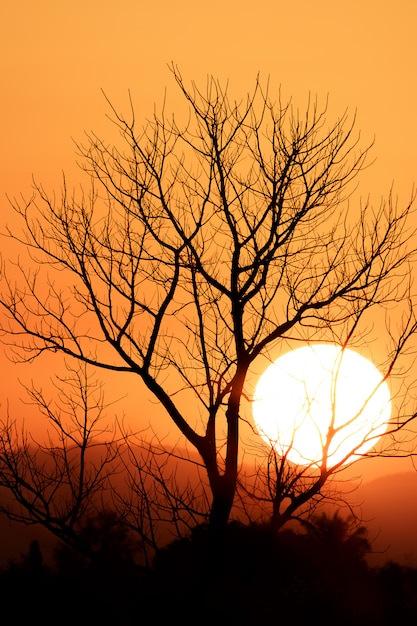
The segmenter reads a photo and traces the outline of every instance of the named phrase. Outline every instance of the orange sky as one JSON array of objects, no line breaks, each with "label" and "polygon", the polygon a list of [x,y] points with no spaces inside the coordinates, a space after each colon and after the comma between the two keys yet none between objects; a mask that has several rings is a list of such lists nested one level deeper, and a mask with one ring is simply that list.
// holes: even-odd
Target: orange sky
[{"label": "orange sky", "polygon": [[[375,164],[361,176],[359,192],[366,195],[370,192],[376,201],[388,192],[393,182],[401,200],[406,201],[417,178],[417,97],[415,33],[417,6],[415,0],[355,0],[340,2],[332,0],[300,1],[259,0],[256,4],[247,0],[215,0],[205,5],[191,0],[142,2],[137,0],[76,0],[68,2],[53,0],[3,0],[0,9],[1,112],[0,117],[0,202],[2,216],[8,214],[6,195],[29,194],[32,174],[49,189],[59,187],[61,171],[65,169],[76,183],[75,149],[71,138],[82,140],[83,131],[92,129],[105,137],[110,130],[106,120],[107,106],[100,89],[105,91],[117,108],[126,110],[128,89],[132,92],[138,117],[152,112],[153,102],[159,104],[167,86],[168,102],[174,109],[177,95],[166,64],[172,61],[178,64],[185,79],[204,81],[207,74],[229,80],[233,92],[242,94],[251,89],[257,72],[271,80],[272,89],[281,87],[284,98],[292,96],[303,104],[309,91],[323,99],[330,94],[330,112],[341,113],[346,106],[358,112],[358,125],[365,145],[375,137]],[[391,471],[393,462],[384,461],[369,472]],[[2,399],[10,388],[10,378],[3,378],[0,389]],[[393,472],[412,467],[396,461]],[[1,360],[10,377],[14,371],[5,360]]]}]

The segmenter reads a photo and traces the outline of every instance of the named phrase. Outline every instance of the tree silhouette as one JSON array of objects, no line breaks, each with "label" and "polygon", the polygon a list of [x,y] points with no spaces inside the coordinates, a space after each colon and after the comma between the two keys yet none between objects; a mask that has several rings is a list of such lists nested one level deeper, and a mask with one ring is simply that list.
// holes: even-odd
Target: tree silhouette
[{"label": "tree silhouette", "polygon": [[142,434],[138,437],[125,432],[124,449],[120,457],[125,484],[123,489],[113,486],[111,490],[111,504],[115,511],[123,512],[124,526],[140,536],[142,543],[142,555],[146,564],[151,565],[154,557],[161,547],[174,538],[181,538],[188,535],[193,528],[207,521],[210,507],[207,501],[207,493],[199,478],[200,463],[185,456],[184,451],[177,452],[169,446],[165,446],[159,441],[151,441]]},{"label": "tree silhouette", "polygon": [[323,513],[315,518],[315,529],[320,539],[325,542],[330,551],[344,552],[345,557],[359,562],[363,560],[366,555],[371,552],[371,545],[367,537],[367,532],[366,527],[358,525],[352,517],[344,518],[336,511],[333,516]]},{"label": "tree silhouette", "polygon": [[53,400],[41,390],[33,386],[26,389],[30,402],[39,409],[47,424],[47,442],[38,442],[30,433],[30,428],[23,426],[18,428],[16,421],[9,417],[0,424],[0,487],[4,496],[0,504],[0,511],[12,520],[27,524],[41,524],[59,539],[68,545],[88,553],[90,547],[83,542],[79,529],[85,518],[100,510],[103,502],[103,494],[109,487],[110,478],[118,471],[120,444],[106,419],[101,385],[87,375],[87,367],[83,365],[75,369],[68,366],[65,377],[56,377],[54,389],[56,396]]},{"label": "tree silhouette", "polygon": [[[410,215],[412,200],[400,208],[391,195],[375,209],[367,202],[357,205],[349,202],[356,176],[365,167],[368,148],[360,149],[354,121],[346,112],[332,124],[326,123],[327,108],[310,99],[303,114],[289,103],[273,102],[269,88],[257,80],[252,93],[238,103],[229,96],[229,89],[210,77],[204,90],[186,85],[178,70],[172,65],[172,74],[186,105],[185,118],[170,116],[165,107],[143,126],[137,123],[133,107],[127,118],[111,107],[112,119],[121,137],[114,147],[92,133],[78,149],[92,186],[78,194],[69,190],[65,179],[60,197],[48,194],[42,185],[35,184],[33,198],[11,201],[24,226],[22,235],[16,225],[7,232],[29,252],[31,262],[17,261],[20,277],[14,267],[2,273],[0,304],[3,310],[2,332],[9,337],[16,358],[33,360],[46,352],[57,352],[108,371],[135,374],[159,402],[185,439],[198,451],[206,470],[211,493],[210,528],[223,529],[229,518],[236,491],[242,405],[253,391],[245,386],[247,376],[261,356],[271,358],[274,350],[293,341],[334,341],[344,347],[363,340],[370,311],[377,307],[384,313],[395,304],[398,321],[396,332],[388,325],[384,375],[391,375],[415,330],[409,269],[412,258]],[[399,430],[413,417],[413,413],[396,415],[391,432]]]},{"label": "tree silhouette", "polygon": [[[33,385],[25,388],[29,404],[40,412],[34,419],[44,419],[45,433],[43,440],[32,435],[30,425],[24,419],[19,429],[17,420],[8,416],[0,424],[0,512],[12,521],[28,525],[41,524],[62,543],[61,555],[71,555],[75,563],[103,560],[111,555],[111,544],[118,553],[129,551],[129,555],[149,567],[159,547],[174,537],[180,537],[206,518],[208,509],[205,492],[192,481],[178,481],[176,475],[179,463],[186,465],[190,462],[140,433],[126,432],[118,419],[110,420],[107,415],[111,403],[105,402],[102,383],[92,377],[87,366],[78,364],[76,369],[67,366],[64,376],[52,377],[53,386],[49,394]],[[135,549],[132,542],[124,549],[121,540],[135,538]]]}]

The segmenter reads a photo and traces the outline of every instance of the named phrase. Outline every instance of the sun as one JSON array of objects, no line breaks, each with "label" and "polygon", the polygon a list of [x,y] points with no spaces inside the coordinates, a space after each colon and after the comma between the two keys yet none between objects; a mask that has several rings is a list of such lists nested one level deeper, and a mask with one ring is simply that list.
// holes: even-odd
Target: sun
[{"label": "sun", "polygon": [[282,455],[286,454],[288,459],[294,463],[303,465],[320,464],[328,445],[327,466],[333,466],[341,462],[350,462],[370,449],[385,432],[391,415],[391,399],[388,385],[372,362],[356,352],[333,344],[314,344],[286,353],[269,366],[261,376],[256,387],[253,405],[253,416],[259,434]]}]

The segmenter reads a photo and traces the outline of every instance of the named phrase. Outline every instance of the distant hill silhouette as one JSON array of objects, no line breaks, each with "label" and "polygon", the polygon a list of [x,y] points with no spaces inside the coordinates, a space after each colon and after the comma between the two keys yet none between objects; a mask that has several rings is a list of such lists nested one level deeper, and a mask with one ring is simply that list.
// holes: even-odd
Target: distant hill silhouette
[{"label": "distant hill silhouette", "polygon": [[364,525],[368,528],[369,538],[372,543],[374,554],[369,557],[369,564],[374,565],[380,565],[390,560],[412,567],[417,567],[417,472],[412,471],[383,476],[363,484],[354,492],[353,497],[356,502],[362,502],[362,514]]}]

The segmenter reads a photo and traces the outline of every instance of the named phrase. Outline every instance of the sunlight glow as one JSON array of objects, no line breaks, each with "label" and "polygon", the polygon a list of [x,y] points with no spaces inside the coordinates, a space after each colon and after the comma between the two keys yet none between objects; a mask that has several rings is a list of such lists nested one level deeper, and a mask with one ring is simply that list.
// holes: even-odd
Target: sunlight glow
[{"label": "sunlight glow", "polygon": [[285,354],[268,367],[260,378],[256,388],[253,406],[253,415],[257,429],[262,438],[273,446],[281,457],[286,454],[289,460],[300,465],[320,464],[325,450],[328,445],[327,466],[333,466],[340,462],[347,463],[356,459],[374,446],[377,440],[386,430],[391,414],[391,403],[389,387],[376,367],[367,359],[355,352],[332,344],[318,344],[300,348]]}]

